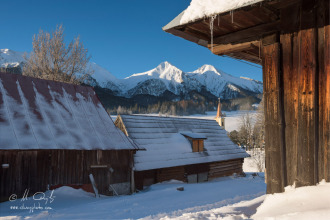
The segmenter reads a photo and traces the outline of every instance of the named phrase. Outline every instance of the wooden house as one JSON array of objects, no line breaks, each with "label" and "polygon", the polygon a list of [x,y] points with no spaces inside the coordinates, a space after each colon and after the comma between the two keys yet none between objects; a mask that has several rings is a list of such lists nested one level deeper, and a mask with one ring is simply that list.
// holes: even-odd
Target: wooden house
[{"label": "wooden house", "polygon": [[10,195],[15,194],[19,197],[23,196],[25,190],[29,190],[31,194],[63,185],[92,189],[89,175],[93,174],[99,193],[108,195],[117,194],[126,194],[134,191],[133,170],[133,155],[138,147],[117,128],[105,110],[91,87],[80,86],[28,77],[14,74],[0,73],[0,201],[7,201]]},{"label": "wooden house", "polygon": [[222,129],[215,120],[210,120],[175,117],[164,117],[133,115],[122,115],[117,117],[115,124],[118,127],[140,147],[146,149],[146,151],[139,151],[134,155],[135,179],[136,188],[140,189],[148,185],[155,183],[173,179],[184,181],[189,183],[202,182],[213,178],[231,175],[235,173],[239,174],[242,173],[242,167],[243,159],[249,156],[244,150],[233,143],[228,137],[225,130]]},{"label": "wooden house", "polygon": [[[188,8],[162,29],[167,32],[201,45],[209,49],[216,55],[224,55],[258,64],[262,64],[264,89],[266,131],[265,150],[266,148],[267,193],[283,192],[285,186],[290,185],[302,186],[313,185],[324,179],[330,182],[330,29],[329,0],[252,0],[214,1],[214,5],[207,5],[210,1],[193,0]],[[196,9],[198,3],[201,10]]]}]

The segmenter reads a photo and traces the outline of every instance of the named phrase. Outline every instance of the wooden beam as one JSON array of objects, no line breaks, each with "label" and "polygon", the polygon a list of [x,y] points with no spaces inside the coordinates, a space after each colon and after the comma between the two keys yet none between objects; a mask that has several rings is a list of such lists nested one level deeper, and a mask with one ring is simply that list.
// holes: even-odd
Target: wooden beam
[{"label": "wooden beam", "polygon": [[192,35],[179,30],[173,28],[173,29],[168,30],[168,32],[174,35],[178,36],[187,40],[198,44],[202,46],[207,47],[208,43],[208,42],[204,40],[197,37],[193,36]]},{"label": "wooden beam", "polygon": [[216,44],[223,44],[239,42],[244,42],[248,40],[249,39],[259,39],[264,35],[278,30],[280,25],[280,21],[275,21],[275,22],[263,24],[252,27],[238,31],[224,35],[214,38],[213,42]]},{"label": "wooden beam", "polygon": [[225,55],[229,53],[240,52],[243,50],[247,50],[256,48],[255,44],[257,44],[258,46],[259,42],[257,41],[253,41],[251,42],[236,44],[232,45],[234,44],[217,45],[212,48],[211,48],[209,44],[209,48],[214,54],[219,55]]},{"label": "wooden beam", "polygon": [[263,72],[264,92],[265,128],[265,142],[267,177],[267,193],[283,192],[286,185],[286,167],[284,152],[285,154],[284,138],[283,134],[284,128],[283,120],[284,121],[283,113],[282,82],[282,78],[280,68],[280,47],[279,43],[274,44],[263,47]]},{"label": "wooden beam", "polygon": [[296,5],[300,3],[303,0],[286,0],[282,1],[278,0],[277,1],[269,2],[267,4],[275,8],[279,9],[287,7],[292,5]]},{"label": "wooden beam", "polygon": [[239,59],[247,61],[260,65],[262,64],[262,60],[257,56],[255,56],[241,52],[239,52],[235,53],[227,54],[227,56],[237,59]]}]

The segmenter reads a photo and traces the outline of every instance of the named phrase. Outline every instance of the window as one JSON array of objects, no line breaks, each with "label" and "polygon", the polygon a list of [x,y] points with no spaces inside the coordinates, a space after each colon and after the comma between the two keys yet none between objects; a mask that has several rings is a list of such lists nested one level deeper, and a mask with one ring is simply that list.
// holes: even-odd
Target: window
[{"label": "window", "polygon": [[181,132],[181,136],[182,135],[188,139],[192,146],[192,151],[195,152],[203,152],[204,150],[204,140],[207,139],[204,135],[195,133],[187,132]]},{"label": "window", "polygon": [[202,139],[193,139],[192,142],[193,152],[200,152],[204,151],[204,140]]}]

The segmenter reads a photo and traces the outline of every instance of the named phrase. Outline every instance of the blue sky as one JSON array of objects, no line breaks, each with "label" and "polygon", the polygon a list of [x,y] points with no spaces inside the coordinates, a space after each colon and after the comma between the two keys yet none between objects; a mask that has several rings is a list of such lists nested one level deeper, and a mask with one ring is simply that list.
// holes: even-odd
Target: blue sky
[{"label": "blue sky", "polygon": [[28,1],[24,0],[1,0],[0,27],[1,27],[0,44],[1,49],[7,48],[18,51],[32,51],[32,37],[42,29],[48,31],[54,30],[57,24],[63,24],[65,31],[65,40],[70,41],[78,34],[92,57],[92,61],[107,69],[118,78],[124,78],[132,74],[148,71],[164,61],[168,61],[184,71],[192,71],[205,64],[210,64],[230,74],[237,76],[244,76],[262,81],[262,69],[254,67],[232,59],[213,55],[208,49],[165,32],[160,29],[169,22],[182,11],[189,6],[190,0],[101,0],[32,0]]}]

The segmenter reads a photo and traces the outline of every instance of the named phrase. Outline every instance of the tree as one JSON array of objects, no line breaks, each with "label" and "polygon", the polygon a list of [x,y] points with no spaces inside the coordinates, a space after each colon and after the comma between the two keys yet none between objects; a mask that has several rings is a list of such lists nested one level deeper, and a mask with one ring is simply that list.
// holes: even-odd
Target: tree
[{"label": "tree", "polygon": [[247,114],[241,116],[241,125],[239,131],[239,141],[241,144],[241,146],[245,146],[247,149],[248,151],[254,145],[253,142],[253,137],[252,139],[253,131],[252,118],[250,114],[247,113]]},{"label": "tree", "polygon": [[84,48],[79,36],[77,37],[66,46],[64,39],[64,30],[62,25],[56,27],[56,30],[51,32],[51,33],[40,30],[39,34],[33,36],[33,50],[31,54],[23,68],[23,75],[52,80],[77,84],[85,82],[89,79],[91,74],[93,74],[92,70],[87,68],[90,58],[88,55],[88,50]]},{"label": "tree", "polygon": [[228,135],[232,142],[238,145],[240,145],[239,136],[239,135],[238,131],[234,130],[232,131],[228,134]]},{"label": "tree", "polygon": [[253,139],[254,147],[252,152],[251,152],[253,160],[257,168],[258,172],[264,172],[265,168],[265,153],[264,149],[265,137],[265,124],[264,107],[263,102],[264,104],[263,98],[261,102],[260,102],[256,116],[256,119],[253,130]]},{"label": "tree", "polygon": [[256,120],[253,131],[253,137],[255,146],[260,149],[264,148],[265,136],[265,121],[263,99],[262,100],[259,105],[256,117]]}]

